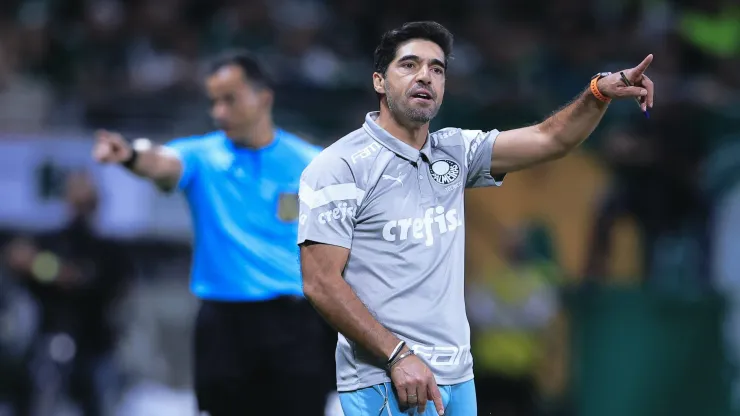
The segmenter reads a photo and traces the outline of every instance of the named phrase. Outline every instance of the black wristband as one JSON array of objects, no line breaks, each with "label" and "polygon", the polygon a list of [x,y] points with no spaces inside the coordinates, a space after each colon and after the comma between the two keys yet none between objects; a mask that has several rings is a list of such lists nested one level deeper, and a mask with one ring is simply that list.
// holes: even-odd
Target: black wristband
[{"label": "black wristband", "polygon": [[132,147],[131,149],[131,153],[130,157],[126,160],[121,162],[121,165],[130,170],[133,169],[135,163],[138,157],[138,151]]},{"label": "black wristband", "polygon": [[402,340],[401,340],[392,353],[387,362],[388,365],[398,356],[403,348],[406,344],[406,342]]}]

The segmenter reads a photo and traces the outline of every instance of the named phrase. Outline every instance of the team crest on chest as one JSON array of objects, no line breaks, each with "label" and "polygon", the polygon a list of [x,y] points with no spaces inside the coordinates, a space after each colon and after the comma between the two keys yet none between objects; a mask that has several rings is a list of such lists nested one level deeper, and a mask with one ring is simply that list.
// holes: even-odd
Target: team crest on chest
[{"label": "team crest on chest", "polygon": [[293,193],[281,193],[278,198],[278,202],[277,213],[279,219],[283,221],[294,221],[298,219],[299,213],[299,202],[298,195]]},{"label": "team crest on chest", "polygon": [[460,166],[455,162],[448,159],[439,160],[431,164],[429,169],[432,178],[438,183],[443,185],[447,185],[455,181],[460,174]]}]

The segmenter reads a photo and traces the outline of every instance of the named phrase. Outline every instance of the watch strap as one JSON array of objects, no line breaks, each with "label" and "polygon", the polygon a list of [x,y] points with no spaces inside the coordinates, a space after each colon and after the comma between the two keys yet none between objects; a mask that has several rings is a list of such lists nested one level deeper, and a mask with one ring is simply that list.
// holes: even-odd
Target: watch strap
[{"label": "watch strap", "polygon": [[606,103],[610,103],[611,99],[600,92],[598,88],[598,81],[605,76],[610,74],[608,73],[600,73],[592,77],[589,88],[592,94],[599,100]]}]

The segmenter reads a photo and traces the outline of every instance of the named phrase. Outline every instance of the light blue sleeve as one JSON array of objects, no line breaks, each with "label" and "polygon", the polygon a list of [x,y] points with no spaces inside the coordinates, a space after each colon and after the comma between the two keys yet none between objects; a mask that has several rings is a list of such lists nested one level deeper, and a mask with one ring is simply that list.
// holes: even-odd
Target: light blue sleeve
[{"label": "light blue sleeve", "polygon": [[324,148],[308,142],[292,134],[288,133],[284,133],[293,140],[293,150],[297,152],[299,160],[298,163],[301,163],[304,170],[324,149]]},{"label": "light blue sleeve", "polygon": [[182,171],[180,178],[177,182],[177,189],[183,191],[190,187],[195,179],[201,164],[200,159],[203,154],[202,144],[205,138],[198,136],[192,136],[175,139],[165,144],[164,148],[171,151],[179,159],[182,166]]},{"label": "light blue sleeve", "polygon": [[172,151],[179,159],[182,165],[182,172],[177,184],[177,189],[181,190],[185,190],[190,187],[198,171],[200,163],[199,159],[202,154],[201,144],[203,138],[195,137],[187,137],[172,140],[164,145],[165,148]]}]

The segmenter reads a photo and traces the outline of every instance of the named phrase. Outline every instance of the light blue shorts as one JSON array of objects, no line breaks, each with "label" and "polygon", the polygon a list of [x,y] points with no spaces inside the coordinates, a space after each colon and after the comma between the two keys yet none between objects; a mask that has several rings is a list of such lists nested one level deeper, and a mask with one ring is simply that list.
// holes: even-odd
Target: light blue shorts
[{"label": "light blue shorts", "polygon": [[[390,382],[349,392],[340,392],[339,396],[344,416],[438,416],[433,402],[429,401],[424,414],[417,413],[415,408],[402,412],[399,407],[398,398]],[[445,416],[477,416],[476,394],[474,381],[471,380],[460,384],[439,386],[445,412]]]}]

